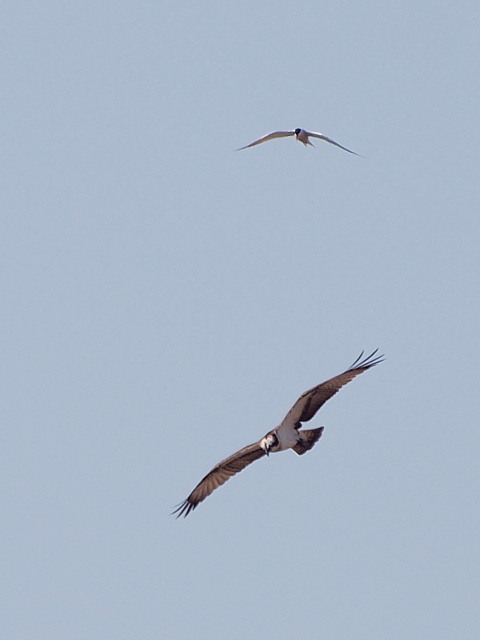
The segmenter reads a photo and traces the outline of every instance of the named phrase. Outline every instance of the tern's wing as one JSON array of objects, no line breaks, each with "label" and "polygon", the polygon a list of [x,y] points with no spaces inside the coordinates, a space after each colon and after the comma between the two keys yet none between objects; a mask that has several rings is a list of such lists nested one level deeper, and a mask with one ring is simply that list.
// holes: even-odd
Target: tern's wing
[{"label": "tern's wing", "polygon": [[181,503],[173,513],[178,513],[177,518],[184,514],[184,518],[199,505],[198,504],[211,494],[216,489],[226,482],[230,478],[258,459],[264,456],[265,452],[258,442],[245,447],[216,465],[200,482],[191,493],[185,501]]},{"label": "tern's wing", "polygon": [[317,132],[310,132],[306,131],[306,134],[311,137],[317,138],[323,140],[340,148],[352,154],[359,156],[359,154],[341,145],[332,139],[321,133]]},{"label": "tern's wing", "polygon": [[293,426],[298,429],[302,423],[311,420],[323,404],[340,390],[345,385],[358,375],[379,363],[383,361],[383,356],[376,356],[378,349],[369,356],[362,359],[363,351],[350,368],[338,375],[305,392],[296,402],[290,410],[281,424],[286,423]]},{"label": "tern's wing", "polygon": [[295,135],[295,131],[277,131],[268,134],[249,144],[236,150],[242,150],[274,139],[279,138],[287,137]]}]

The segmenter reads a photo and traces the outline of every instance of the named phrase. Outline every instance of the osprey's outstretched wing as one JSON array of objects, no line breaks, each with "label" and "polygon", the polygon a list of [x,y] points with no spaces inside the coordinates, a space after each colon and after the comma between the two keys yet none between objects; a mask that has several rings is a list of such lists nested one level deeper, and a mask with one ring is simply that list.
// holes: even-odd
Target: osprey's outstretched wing
[{"label": "osprey's outstretched wing", "polygon": [[302,394],[287,414],[282,424],[290,424],[299,429],[302,422],[306,422],[313,418],[322,405],[340,390],[344,386],[352,380],[358,375],[383,361],[384,356],[376,356],[378,349],[367,357],[363,359],[363,351],[360,355],[350,367],[344,372],[318,385]]},{"label": "osprey's outstretched wing", "polygon": [[200,482],[191,493],[186,500],[179,505],[173,513],[177,514],[177,518],[182,515],[185,517],[198,506],[198,504],[211,494],[212,492],[223,484],[230,478],[258,459],[266,455],[258,442],[245,447],[217,464]]}]

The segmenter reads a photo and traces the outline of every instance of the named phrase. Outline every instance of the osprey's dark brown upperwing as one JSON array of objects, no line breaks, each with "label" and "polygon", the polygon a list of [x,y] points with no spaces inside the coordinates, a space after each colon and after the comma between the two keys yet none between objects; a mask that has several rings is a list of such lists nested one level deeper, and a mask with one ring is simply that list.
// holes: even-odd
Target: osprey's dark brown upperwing
[{"label": "osprey's dark brown upperwing", "polygon": [[360,355],[350,367],[344,372],[316,386],[302,394],[287,414],[282,424],[287,423],[293,424],[297,430],[300,428],[302,422],[306,422],[312,419],[325,402],[338,392],[340,389],[361,373],[369,369],[383,361],[384,355],[376,356],[378,349],[367,357],[363,358],[364,351]]},{"label": "osprey's dark brown upperwing", "polygon": [[183,515],[185,517],[192,511],[207,497],[216,489],[226,482],[230,478],[258,459],[266,455],[258,442],[245,447],[217,464],[199,483],[184,502],[181,503],[172,514],[177,514],[177,518]]}]

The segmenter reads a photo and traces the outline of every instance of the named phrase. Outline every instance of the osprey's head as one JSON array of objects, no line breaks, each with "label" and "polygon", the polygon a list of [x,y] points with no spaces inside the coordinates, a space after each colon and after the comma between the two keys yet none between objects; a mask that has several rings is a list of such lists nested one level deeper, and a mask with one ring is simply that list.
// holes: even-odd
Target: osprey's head
[{"label": "osprey's head", "polygon": [[279,443],[278,439],[275,433],[268,433],[260,442],[260,447],[266,452],[267,457],[272,449],[272,448],[276,447]]},{"label": "osprey's head", "polygon": [[298,136],[301,131],[301,129],[300,128],[296,128],[295,131],[295,135]]}]

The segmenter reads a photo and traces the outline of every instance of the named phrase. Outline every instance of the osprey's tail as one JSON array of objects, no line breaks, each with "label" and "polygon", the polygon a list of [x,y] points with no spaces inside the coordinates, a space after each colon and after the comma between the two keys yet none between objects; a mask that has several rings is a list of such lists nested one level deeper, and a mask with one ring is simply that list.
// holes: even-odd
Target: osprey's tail
[{"label": "osprey's tail", "polygon": [[310,430],[302,430],[298,432],[302,439],[292,448],[298,455],[302,455],[311,449],[320,438],[323,432],[324,427],[314,429]]}]

